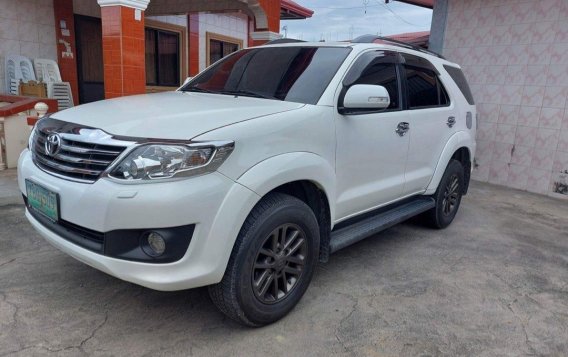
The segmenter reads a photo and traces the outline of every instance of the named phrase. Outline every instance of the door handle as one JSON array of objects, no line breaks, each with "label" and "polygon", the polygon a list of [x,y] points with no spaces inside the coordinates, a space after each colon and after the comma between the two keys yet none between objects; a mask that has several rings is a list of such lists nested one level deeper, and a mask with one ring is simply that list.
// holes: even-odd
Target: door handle
[{"label": "door handle", "polygon": [[450,116],[447,120],[447,124],[449,128],[452,128],[456,123],[456,118],[454,116]]},{"label": "door handle", "polygon": [[398,123],[397,127],[395,130],[395,131],[398,135],[402,137],[403,136],[409,131],[410,126],[408,122],[401,122],[399,123]]}]

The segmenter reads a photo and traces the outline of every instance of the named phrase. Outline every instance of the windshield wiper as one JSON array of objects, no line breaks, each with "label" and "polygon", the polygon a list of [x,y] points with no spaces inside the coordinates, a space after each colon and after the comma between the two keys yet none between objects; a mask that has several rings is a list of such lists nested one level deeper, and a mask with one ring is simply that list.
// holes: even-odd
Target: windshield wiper
[{"label": "windshield wiper", "polygon": [[280,99],[273,96],[253,91],[240,89],[238,90],[228,90],[219,92],[219,93],[224,94],[239,96],[244,96],[268,99],[280,100]]}]

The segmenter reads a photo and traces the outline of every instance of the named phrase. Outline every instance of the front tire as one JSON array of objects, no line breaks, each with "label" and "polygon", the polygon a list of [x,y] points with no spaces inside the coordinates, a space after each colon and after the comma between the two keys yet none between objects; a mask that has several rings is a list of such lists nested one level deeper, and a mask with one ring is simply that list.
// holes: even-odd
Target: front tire
[{"label": "front tire", "polygon": [[248,326],[260,326],[272,323],[280,319],[293,309],[308,288],[319,254],[319,226],[313,211],[302,201],[294,197],[279,193],[271,193],[262,199],[248,216],[235,243],[226,271],[221,282],[208,288],[212,301],[222,312],[235,321]]},{"label": "front tire", "polygon": [[458,161],[452,159],[449,163],[439,185],[437,190],[433,196],[436,202],[436,206],[426,213],[427,223],[434,228],[441,229],[448,227],[452,222],[456,215],[460,205],[464,190],[464,169],[462,164]]}]

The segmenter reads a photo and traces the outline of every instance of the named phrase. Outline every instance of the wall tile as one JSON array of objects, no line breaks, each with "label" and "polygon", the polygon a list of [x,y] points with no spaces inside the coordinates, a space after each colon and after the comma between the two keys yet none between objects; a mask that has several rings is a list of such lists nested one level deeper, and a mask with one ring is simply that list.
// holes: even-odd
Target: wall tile
[{"label": "wall tile", "polygon": [[568,152],[557,151],[555,154],[553,166],[553,171],[558,172],[563,172],[568,169]]},{"label": "wall tile", "polygon": [[555,150],[551,149],[541,149],[537,147],[534,149],[530,167],[545,170],[551,170],[553,165],[554,159]]},{"label": "wall tile", "polygon": [[513,150],[514,145],[512,144],[497,142],[495,142],[492,159],[492,161],[498,161],[510,163],[512,158]]},{"label": "wall tile", "polygon": [[514,188],[524,190],[526,189],[528,180],[528,175],[530,168],[526,166],[514,164],[510,164],[509,168],[507,180],[507,185]]},{"label": "wall tile", "polygon": [[[564,108],[566,104],[566,99],[568,95],[568,87],[564,86],[547,86],[545,92],[543,102],[543,106],[545,107]],[[565,84],[568,85],[568,83]]]},{"label": "wall tile", "polygon": [[533,127],[538,127],[539,124],[541,107],[536,107],[522,106],[519,111],[518,124],[519,125]]},{"label": "wall tile", "polygon": [[496,134],[497,130],[497,123],[487,122],[482,121],[480,120],[478,124],[477,137],[478,140],[487,141],[494,141],[495,139]]},{"label": "wall tile", "polygon": [[526,75],[525,81],[525,85],[534,86],[542,86],[546,85],[547,79],[548,65],[528,65]]},{"label": "wall tile", "polygon": [[564,64],[554,64],[550,65],[547,74],[547,85],[552,86],[565,86],[568,81],[568,63]]},{"label": "wall tile", "polygon": [[532,147],[517,145],[515,145],[513,149],[513,154],[511,159],[511,163],[512,163],[529,167],[531,164],[534,148]]},{"label": "wall tile", "polygon": [[509,163],[500,161],[492,161],[489,171],[489,175],[488,179],[490,183],[506,185],[507,183],[509,167]]},{"label": "wall tile", "polygon": [[543,102],[546,87],[542,86],[524,86],[522,100],[523,105],[530,106],[541,107]]},{"label": "wall tile", "polygon": [[528,67],[527,65],[509,65],[507,68],[506,78],[505,79],[505,83],[512,85],[520,85],[518,86],[524,85],[526,80]]},{"label": "wall tile", "polygon": [[542,194],[548,193],[550,186],[551,170],[542,170],[532,168],[534,169],[529,170],[529,173],[527,181],[527,190],[531,192]]},{"label": "wall tile", "polygon": [[568,43],[555,43],[551,48],[551,64],[564,64],[568,63]]},{"label": "wall tile", "polygon": [[514,144],[515,140],[516,130],[516,126],[514,125],[502,124],[497,124],[497,130],[495,136],[495,141],[498,142],[503,143]]},{"label": "wall tile", "polygon": [[559,140],[557,150],[560,151],[564,152],[568,152],[568,128],[566,128],[561,130],[559,136]]},{"label": "wall tile", "polygon": [[518,126],[517,129],[515,139],[515,145],[527,146],[528,147],[533,147],[535,146],[538,133],[538,128],[526,127],[522,126]]},{"label": "wall tile", "polygon": [[531,43],[535,43],[539,44],[546,43],[553,43],[555,38],[556,32],[556,23],[552,21],[546,22],[541,22],[534,24],[530,24],[530,28],[524,35],[531,38]]},{"label": "wall tile", "polygon": [[516,125],[517,123],[519,118],[519,114],[520,106],[514,105],[501,105],[500,107],[498,123]]},{"label": "wall tile", "polygon": [[540,114],[539,127],[551,129],[561,129],[564,111],[565,110],[557,108],[545,108],[543,107]]},{"label": "wall tile", "polygon": [[554,129],[538,128],[536,140],[535,145],[538,148],[556,149],[558,144],[559,135],[559,131]]},{"label": "wall tile", "polygon": [[501,98],[500,102],[503,104],[514,105],[520,105],[523,97],[522,98],[523,90],[523,86],[516,86],[507,84],[502,87]]}]

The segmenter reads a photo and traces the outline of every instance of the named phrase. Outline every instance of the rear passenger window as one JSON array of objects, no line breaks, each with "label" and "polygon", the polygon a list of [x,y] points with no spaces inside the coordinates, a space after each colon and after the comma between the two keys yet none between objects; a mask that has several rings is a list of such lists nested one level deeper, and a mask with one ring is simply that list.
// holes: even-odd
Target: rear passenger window
[{"label": "rear passenger window", "polygon": [[355,82],[354,84],[361,84],[380,85],[386,88],[390,97],[390,104],[387,109],[399,109],[399,90],[395,63],[375,63],[366,68],[361,75]]},{"label": "rear passenger window", "polygon": [[405,66],[407,82],[408,104],[410,109],[445,106],[449,105],[449,98],[446,91],[435,72],[427,69],[409,66]]},{"label": "rear passenger window", "polygon": [[444,65],[444,67],[448,73],[457,85],[466,99],[469,104],[473,105],[475,104],[473,96],[469,86],[465,77],[461,69],[453,66]]}]

